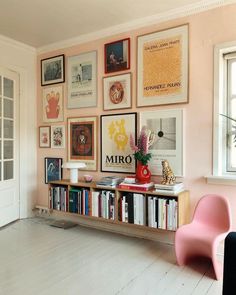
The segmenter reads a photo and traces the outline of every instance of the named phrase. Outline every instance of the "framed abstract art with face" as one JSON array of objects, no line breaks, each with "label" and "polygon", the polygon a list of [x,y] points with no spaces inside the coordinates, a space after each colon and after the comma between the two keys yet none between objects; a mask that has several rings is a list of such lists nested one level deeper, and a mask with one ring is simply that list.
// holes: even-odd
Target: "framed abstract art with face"
[{"label": "framed abstract art with face", "polygon": [[86,168],[82,169],[84,170],[97,171],[97,117],[80,117],[78,118],[68,118],[68,161],[77,161],[82,162],[86,164]]}]

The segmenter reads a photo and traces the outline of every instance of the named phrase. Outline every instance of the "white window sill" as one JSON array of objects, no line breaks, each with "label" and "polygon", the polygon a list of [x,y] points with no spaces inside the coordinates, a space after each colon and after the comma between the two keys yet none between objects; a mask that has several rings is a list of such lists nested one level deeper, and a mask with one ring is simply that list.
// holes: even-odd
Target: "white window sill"
[{"label": "white window sill", "polygon": [[235,175],[219,176],[215,176],[211,175],[209,176],[205,176],[206,179],[208,184],[215,184],[220,185],[218,184],[225,185],[231,185],[236,186],[236,175],[234,176]]}]

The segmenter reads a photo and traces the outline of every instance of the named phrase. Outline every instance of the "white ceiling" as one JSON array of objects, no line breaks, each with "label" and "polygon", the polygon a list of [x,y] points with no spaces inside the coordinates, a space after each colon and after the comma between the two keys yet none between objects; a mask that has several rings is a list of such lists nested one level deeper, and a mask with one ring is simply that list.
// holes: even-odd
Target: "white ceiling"
[{"label": "white ceiling", "polygon": [[[201,2],[202,6],[205,2],[209,4],[209,0],[205,1],[193,0],[0,0],[0,34],[34,47],[39,48],[57,42],[73,38],[119,25],[142,18],[167,12],[171,10],[175,10],[184,6]],[[217,1],[211,0],[212,3]]]}]

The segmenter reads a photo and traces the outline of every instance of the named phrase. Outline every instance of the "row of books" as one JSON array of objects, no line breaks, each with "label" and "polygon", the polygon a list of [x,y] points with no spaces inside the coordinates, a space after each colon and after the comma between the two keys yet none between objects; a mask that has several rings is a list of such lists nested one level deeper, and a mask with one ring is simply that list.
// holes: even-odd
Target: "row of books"
[{"label": "row of books", "polygon": [[119,200],[119,220],[123,222],[142,225],[146,225],[150,227],[164,229],[173,230],[177,230],[177,224],[178,220],[177,215],[177,202],[174,198],[172,199],[168,199],[157,197],[150,196],[146,197],[142,194],[134,193],[125,193]]},{"label": "row of books", "polygon": [[101,217],[114,220],[115,218],[115,193],[107,190],[90,192],[87,188],[73,188],[68,191],[66,187],[60,186],[55,187],[51,187],[49,192],[50,208],[56,210],[90,216]]},{"label": "row of books", "polygon": [[176,230],[177,228],[177,224],[178,220],[177,215],[177,208],[178,204],[176,200],[174,199],[168,199],[157,197],[148,197],[148,226],[150,227],[163,229],[172,230]]},{"label": "row of books", "polygon": [[176,195],[182,191],[184,190],[184,184],[181,182],[177,182],[177,183],[166,185],[168,184],[157,184],[157,183],[154,185],[155,191],[160,193],[164,195]]}]

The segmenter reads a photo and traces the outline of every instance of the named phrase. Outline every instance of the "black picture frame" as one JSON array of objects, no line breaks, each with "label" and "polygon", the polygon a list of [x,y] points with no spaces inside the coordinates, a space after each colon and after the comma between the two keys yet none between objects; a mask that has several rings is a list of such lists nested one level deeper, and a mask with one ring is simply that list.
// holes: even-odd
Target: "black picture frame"
[{"label": "black picture frame", "polygon": [[61,158],[45,157],[44,161],[45,165],[45,184],[47,184],[52,181],[61,180],[62,178],[62,167],[63,159]]},{"label": "black picture frame", "polygon": [[136,162],[131,149],[130,144],[130,134],[132,133],[136,143],[137,137],[137,112],[131,113],[124,113],[104,115],[100,116],[100,129],[101,157],[101,172],[107,172],[131,174],[135,174],[136,170]]},{"label": "black picture frame", "polygon": [[65,81],[65,55],[63,54],[61,55],[60,55],[44,59],[41,60],[41,86],[51,85],[53,84],[64,83]]}]

